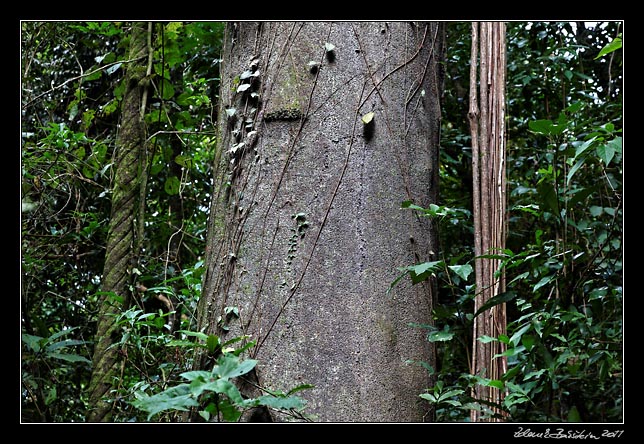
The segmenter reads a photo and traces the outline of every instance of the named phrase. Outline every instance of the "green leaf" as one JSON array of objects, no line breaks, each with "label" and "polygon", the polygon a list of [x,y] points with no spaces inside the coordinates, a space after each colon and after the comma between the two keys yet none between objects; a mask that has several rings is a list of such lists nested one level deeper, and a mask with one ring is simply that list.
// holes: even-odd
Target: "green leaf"
[{"label": "green leaf", "polygon": [[231,382],[225,379],[218,379],[204,383],[198,380],[193,381],[190,385],[191,393],[196,397],[200,396],[203,392],[208,391],[226,395],[233,403],[240,405],[244,402],[243,398],[237,387]]},{"label": "green leaf", "polygon": [[46,342],[44,337],[37,336],[24,333],[22,335],[22,340],[33,352],[37,353],[41,350],[41,346]]},{"label": "green leaf", "polygon": [[536,120],[529,122],[529,126],[530,130],[538,134],[550,136],[559,135],[565,130],[565,126],[561,125],[554,124],[551,120]]},{"label": "green leaf", "polygon": [[542,205],[542,210],[546,211],[549,210],[553,213],[559,215],[559,205],[557,193],[553,185],[547,182],[543,181],[537,185],[537,189]]},{"label": "green leaf", "polygon": [[552,281],[554,280],[555,276],[553,275],[549,276],[546,276],[541,279],[538,283],[534,285],[533,290],[535,292],[540,288],[546,285]]},{"label": "green leaf", "polygon": [[45,405],[49,405],[57,399],[57,391],[55,386],[54,386],[52,387],[51,387],[46,397],[45,401]]},{"label": "green leaf", "polygon": [[372,121],[375,115],[375,113],[374,112],[370,112],[362,116],[362,120],[363,124],[367,125],[368,124]]},{"label": "green leaf", "polygon": [[500,380],[490,380],[487,385],[493,387],[498,388],[496,389],[503,390],[504,388],[504,382]]},{"label": "green leaf", "polygon": [[444,264],[443,261],[432,261],[420,264],[407,267],[406,268],[409,272],[413,284],[416,284],[425,280],[438,271],[442,268]]},{"label": "green leaf", "polygon": [[205,346],[201,344],[186,340],[172,340],[165,344],[165,345],[169,347],[190,347],[188,348],[196,347],[200,347],[205,348]]},{"label": "green leaf", "polygon": [[572,178],[577,171],[584,165],[585,161],[585,157],[581,157],[583,158],[578,159],[574,166],[570,169],[567,175],[566,181],[567,185],[569,185]]},{"label": "green leaf", "polygon": [[195,332],[187,330],[178,330],[178,332],[184,334],[188,336],[193,336],[203,341],[207,341],[208,335],[202,332]]},{"label": "green leaf", "polygon": [[525,347],[521,346],[513,348],[511,348],[502,353],[494,355],[493,358],[502,357],[504,356],[511,357],[519,354],[525,350]]},{"label": "green leaf", "polygon": [[301,384],[297,386],[288,391],[287,396],[289,396],[296,392],[312,388],[316,387],[315,386],[310,384]]},{"label": "green leaf", "polygon": [[227,379],[237,377],[247,373],[253,369],[257,365],[258,361],[257,360],[249,359],[242,362],[236,355],[227,354],[222,356],[218,360],[218,365],[213,370],[213,374],[217,375],[223,379]]},{"label": "green leaf", "polygon": [[473,267],[469,264],[466,264],[462,265],[452,265],[448,267],[450,269],[460,277],[464,280],[466,281],[473,271]]},{"label": "green leaf", "polygon": [[242,415],[242,411],[240,410],[232,403],[227,399],[221,399],[218,405],[218,410],[221,414],[224,421],[229,422],[237,422]]},{"label": "green leaf", "polygon": [[444,330],[431,332],[428,334],[427,339],[430,342],[442,342],[451,340],[454,336],[454,333],[449,331],[449,325],[445,325]]},{"label": "green leaf", "polygon": [[268,407],[278,409],[301,409],[305,406],[305,402],[303,399],[296,396],[282,397],[277,397],[270,395],[264,395],[257,398],[259,404]]},{"label": "green leaf", "polygon": [[597,59],[617,50],[621,48],[622,48],[622,37],[621,39],[622,34],[620,33],[618,36],[609,43],[603,47],[595,58],[596,59]]},{"label": "green leaf", "polygon": [[179,193],[180,187],[180,183],[179,179],[175,176],[171,176],[165,181],[164,188],[165,192],[169,195],[175,195]]},{"label": "green leaf", "polygon": [[424,399],[433,403],[437,403],[438,401],[436,397],[433,394],[429,393],[423,393],[418,396]]},{"label": "green leaf", "polygon": [[484,344],[498,341],[498,339],[490,336],[484,335],[480,336],[482,337],[477,338],[477,340]]},{"label": "green leaf", "polygon": [[206,380],[211,377],[211,372],[200,370],[194,370],[196,371],[191,371],[185,372],[180,374],[180,376],[188,380],[189,381],[193,381],[200,378],[205,381]]},{"label": "green leaf", "polygon": [[69,362],[83,362],[91,364],[90,360],[82,356],[74,354],[56,353],[48,353],[48,356],[53,358],[58,359]]},{"label": "green leaf", "polygon": [[492,307],[512,300],[518,295],[512,291],[508,291],[503,293],[502,293],[491,298],[486,302],[474,313],[474,317],[475,317]]},{"label": "green leaf", "polygon": [[534,336],[530,335],[523,335],[521,338],[521,344],[529,351],[533,348],[535,343],[536,343],[536,339]]},{"label": "green leaf", "polygon": [[526,323],[513,334],[509,341],[510,342],[515,346],[517,346],[523,334],[531,328],[531,324],[530,323]]},{"label": "green leaf", "polygon": [[166,410],[174,410],[187,411],[192,407],[197,407],[198,403],[190,392],[188,384],[181,384],[158,394],[151,396],[139,393],[135,393],[136,398],[131,404],[135,407],[148,413],[148,421],[155,415]]},{"label": "green leaf", "polygon": [[582,143],[577,145],[576,148],[574,158],[576,159],[581,155],[585,153],[589,148],[591,148],[597,139],[597,135],[587,140]]},{"label": "green leaf", "polygon": [[579,190],[575,190],[573,195],[570,199],[568,205],[570,207],[574,207],[577,203],[581,202],[593,193],[597,191],[600,188],[597,186],[593,186]]},{"label": "green leaf", "polygon": [[217,348],[220,344],[220,338],[216,335],[209,335],[207,338],[206,342],[206,346],[208,350],[210,353],[214,353]]},{"label": "green leaf", "polygon": [[83,345],[89,343],[86,341],[79,340],[75,340],[67,339],[69,340],[65,340],[54,343],[48,346],[47,346],[46,350],[49,352],[57,349],[76,345]]},{"label": "green leaf", "polygon": [[172,98],[175,94],[175,90],[172,84],[168,79],[162,78],[161,81],[159,88],[161,89],[162,93],[162,97],[164,100],[168,100]]},{"label": "green leaf", "polygon": [[580,414],[576,406],[573,405],[569,411],[567,417],[567,421],[570,422],[581,422],[581,419]]}]

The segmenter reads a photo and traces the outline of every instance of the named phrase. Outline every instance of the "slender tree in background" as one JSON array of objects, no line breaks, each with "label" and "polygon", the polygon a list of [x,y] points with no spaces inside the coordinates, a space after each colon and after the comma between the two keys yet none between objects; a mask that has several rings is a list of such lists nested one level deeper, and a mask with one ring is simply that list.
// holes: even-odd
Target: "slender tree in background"
[{"label": "slender tree in background", "polygon": [[139,230],[143,225],[140,209],[141,187],[143,183],[145,131],[143,121],[146,92],[145,80],[148,73],[148,42],[150,31],[146,22],[134,22],[130,34],[129,59],[125,78],[126,90],[122,104],[121,123],[116,141],[114,185],[112,199],[112,205],[103,276],[102,291],[99,306],[93,358],[93,370],[89,388],[89,409],[87,420],[91,422],[102,422],[111,420],[112,403],[106,400],[117,382],[119,373],[119,349],[112,347],[116,316],[130,306],[134,284],[138,247],[140,240]]},{"label": "slender tree in background", "polygon": [[[505,247],[506,232],[505,117],[505,24],[501,22],[473,22],[472,27],[472,40],[470,72],[470,108],[469,115],[472,145],[474,239],[476,262],[475,272],[477,289],[474,308],[475,314],[494,297],[501,295],[505,290],[504,276],[500,269],[499,255]],[[497,381],[507,372],[507,358],[498,354],[504,353],[504,343],[500,341],[481,342],[480,338],[489,337],[496,338],[506,333],[506,319],[505,304],[501,303],[485,310],[474,318],[473,335],[472,374]],[[501,405],[503,398],[503,391],[494,386],[476,384],[472,395],[484,404]],[[482,419],[481,411],[473,408],[470,419],[474,422]],[[499,417],[485,415],[486,420],[497,421]],[[502,414],[501,408],[492,407],[493,413]]]},{"label": "slender tree in background", "polygon": [[[386,294],[399,266],[436,257],[435,228],[431,220],[400,209],[401,202],[410,200],[424,206],[436,202],[443,26],[436,23],[387,22],[343,23],[244,23],[227,23],[222,62],[220,139],[207,249],[207,267],[199,309],[199,330],[231,337],[245,335],[257,342],[250,352],[260,363],[244,390],[251,395],[260,388],[277,389],[304,382],[315,386],[302,395],[308,402],[307,412],[317,421],[429,421],[429,409],[417,395],[431,383],[424,367],[406,363],[407,359],[433,363],[433,350],[422,331],[409,323],[430,324],[434,293],[431,281]],[[265,410],[253,412],[248,421],[278,421],[290,419]],[[199,368],[212,366],[204,360]]]}]

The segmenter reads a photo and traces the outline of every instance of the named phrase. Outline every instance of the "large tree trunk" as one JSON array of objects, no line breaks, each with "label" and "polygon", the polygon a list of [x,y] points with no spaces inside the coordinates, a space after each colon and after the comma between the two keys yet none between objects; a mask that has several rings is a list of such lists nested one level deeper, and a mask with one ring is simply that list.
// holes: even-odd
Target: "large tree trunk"
[{"label": "large tree trunk", "polygon": [[116,316],[126,310],[130,304],[130,286],[134,284],[131,274],[132,268],[135,264],[137,236],[136,216],[139,209],[139,203],[142,172],[142,151],[145,139],[142,118],[142,108],[144,101],[144,88],[142,81],[146,74],[148,25],[144,22],[138,22],[133,24],[130,36],[129,59],[134,61],[127,67],[126,82],[126,91],[122,102],[121,123],[116,143],[114,186],[102,286],[102,295],[99,300],[97,327],[93,357],[93,369],[89,389],[89,410],[87,416],[88,422],[106,422],[112,419],[112,403],[108,401],[114,382],[118,376],[119,350],[112,346],[115,340]]},{"label": "large tree trunk", "polygon": [[[417,396],[432,383],[425,368],[407,360],[423,361],[434,366],[434,352],[423,331],[409,323],[430,324],[433,299],[432,281],[397,288],[390,294],[386,293],[401,266],[436,259],[436,229],[431,221],[399,207],[405,199],[424,206],[437,202],[442,48],[442,24],[433,23],[293,23],[243,23],[228,23],[223,54],[220,102],[221,125],[207,251],[207,268],[199,310],[199,327],[209,333],[224,334],[223,323],[227,323],[227,339],[246,333],[257,342],[250,354],[259,361],[255,378],[260,387],[285,390],[306,382],[316,387],[300,393],[308,402],[307,412],[317,421],[429,421],[429,407]],[[273,412],[262,419],[277,421],[292,419]],[[239,317],[226,316],[226,307],[238,307]]]}]

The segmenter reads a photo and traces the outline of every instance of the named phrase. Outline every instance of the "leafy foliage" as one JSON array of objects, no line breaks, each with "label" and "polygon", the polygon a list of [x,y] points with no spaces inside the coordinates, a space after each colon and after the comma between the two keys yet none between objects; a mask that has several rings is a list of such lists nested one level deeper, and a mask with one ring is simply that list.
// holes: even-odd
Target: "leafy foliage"
[{"label": "leafy foliage", "polygon": [[[503,407],[511,421],[570,421],[601,422],[622,420],[622,292],[623,218],[622,201],[621,64],[619,23],[597,23],[591,28],[583,23],[512,23],[508,28],[508,157],[509,225],[508,250],[493,255],[501,259],[508,290],[473,313],[473,286],[468,278],[474,258],[472,246],[460,240],[473,237],[469,213],[471,209],[471,157],[468,129],[449,117],[466,114],[466,93],[462,84],[467,77],[469,50],[460,38],[470,25],[456,23],[450,28],[454,31],[448,64],[441,168],[442,204],[425,209],[404,201],[402,207],[442,221],[439,229],[442,260],[400,268],[404,273],[391,284],[396,285],[408,273],[413,285],[434,275],[439,279],[438,305],[434,311],[435,326],[418,325],[428,330],[427,340],[436,344],[439,356],[436,369],[424,363],[437,382],[419,397],[434,404],[438,421],[468,421],[470,409],[479,409],[484,415],[493,413],[485,403],[471,398],[471,388],[476,384],[490,385],[507,391]],[[484,309],[505,302],[508,312],[508,334],[481,338],[477,341],[502,341],[507,345],[508,371],[500,381],[469,374],[472,322]],[[442,207],[462,210],[453,223],[446,223]]]},{"label": "leafy foliage", "polygon": [[[234,382],[235,378],[245,375],[254,369],[259,361],[251,359],[244,360],[239,357],[241,353],[254,345],[254,341],[248,342],[239,349],[234,349],[226,346],[244,338],[236,338],[219,346],[219,338],[213,335],[194,334],[205,341],[205,346],[211,353],[222,351],[211,371],[188,371],[178,375],[189,382],[180,383],[154,395],[148,395],[141,391],[135,393],[136,399],[131,403],[137,408],[148,413],[147,420],[164,411],[188,411],[192,408],[205,407],[198,412],[205,421],[216,419],[220,421],[233,422],[239,420],[244,410],[259,406],[265,406],[295,415],[305,406],[305,401],[292,393],[311,387],[307,385],[300,385],[287,393],[274,392],[251,399],[244,398]],[[174,344],[186,345],[186,341]],[[148,388],[143,385],[142,390]]]}]

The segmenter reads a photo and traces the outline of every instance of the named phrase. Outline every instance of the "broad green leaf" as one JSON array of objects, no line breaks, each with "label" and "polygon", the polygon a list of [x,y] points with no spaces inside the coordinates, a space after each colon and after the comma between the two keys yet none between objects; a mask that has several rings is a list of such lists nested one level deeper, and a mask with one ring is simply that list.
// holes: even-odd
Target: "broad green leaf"
[{"label": "broad green leaf", "polygon": [[227,379],[237,377],[247,373],[253,369],[257,365],[258,361],[257,360],[249,359],[242,361],[235,355],[227,354],[222,356],[218,360],[218,365],[213,370],[213,374],[217,375],[223,379]]},{"label": "broad green leaf", "polygon": [[521,344],[529,351],[531,350],[536,342],[536,338],[531,335],[527,335],[523,334],[521,338]]},{"label": "broad green leaf", "polygon": [[180,183],[179,179],[175,176],[171,176],[165,181],[164,188],[165,192],[169,195],[175,195],[179,193],[180,187]]},{"label": "broad green leaf", "polygon": [[462,395],[465,391],[461,389],[453,389],[445,392],[441,393],[440,398],[441,402],[449,398],[456,396]]},{"label": "broad green leaf", "polygon": [[22,335],[22,341],[32,350],[37,353],[41,350],[41,346],[46,342],[44,337],[37,336],[24,333]]},{"label": "broad green leaf", "polygon": [[519,354],[525,350],[525,347],[521,346],[519,346],[514,348],[510,348],[504,352],[499,354],[494,355],[493,358],[494,359],[498,357],[502,357],[504,356],[511,357]]},{"label": "broad green leaf", "polygon": [[220,338],[216,335],[209,335],[207,338],[206,342],[206,346],[208,350],[210,353],[214,353],[216,349],[220,344]]},{"label": "broad green leaf", "polygon": [[565,126],[555,124],[550,120],[537,120],[529,122],[529,126],[530,130],[536,133],[549,136],[561,134],[564,130]]},{"label": "broad green leaf", "polygon": [[45,405],[49,405],[54,401],[57,399],[57,391],[55,386],[53,387],[51,387],[46,397],[45,401]]},{"label": "broad green leaf", "polygon": [[569,185],[572,178],[577,171],[584,165],[586,159],[587,158],[583,157],[577,160],[577,161],[569,171],[567,175],[566,182]]},{"label": "broad green leaf", "polygon": [[622,35],[621,32],[618,36],[609,43],[603,47],[595,58],[596,59],[597,59],[617,50],[621,48],[622,48]]},{"label": "broad green leaf", "polygon": [[221,414],[224,421],[229,422],[237,422],[242,415],[242,411],[240,410],[232,403],[227,399],[221,399],[218,405],[218,410]]},{"label": "broad green leaf", "polygon": [[570,422],[581,422],[581,417],[579,412],[576,406],[573,405],[571,409],[569,411],[567,417],[567,421]]},{"label": "broad green leaf", "polygon": [[175,91],[174,87],[170,81],[164,78],[162,78],[160,84],[161,91],[159,92],[162,92],[162,97],[164,100],[168,100],[172,98],[174,96],[175,92]]},{"label": "broad green leaf", "polygon": [[148,396],[144,394],[134,394],[138,398],[132,402],[133,406],[148,413],[148,421],[155,415],[166,410],[172,410],[187,411],[192,407],[197,407],[199,405],[190,392],[188,384],[181,384],[158,394],[152,396]]},{"label": "broad green leaf", "polygon": [[68,347],[76,345],[83,345],[88,343],[88,341],[67,339],[69,340],[65,340],[54,343],[48,346],[47,347],[47,351],[52,351],[61,348]]},{"label": "broad green leaf", "polygon": [[498,339],[490,336],[484,335],[480,336],[482,337],[477,338],[478,341],[484,344],[498,341]]},{"label": "broad green leaf", "polygon": [[414,284],[424,281],[430,276],[440,270],[444,264],[443,265],[443,261],[432,261],[408,267],[407,266],[407,270],[409,270],[411,279]]},{"label": "broad green leaf", "polygon": [[504,388],[504,382],[500,380],[490,380],[487,385],[493,387],[498,388],[496,389],[503,390]]},{"label": "broad green leaf", "polygon": [[447,324],[445,330],[432,332],[428,334],[427,339],[430,342],[442,342],[451,340],[454,336],[453,332],[448,331],[448,327]]},{"label": "broad green leaf", "polygon": [[524,325],[515,332],[510,339],[510,342],[516,346],[518,345],[523,334],[531,328],[531,323],[527,323]]},{"label": "broad green leaf", "polygon": [[596,147],[596,152],[599,158],[603,161],[606,166],[608,166],[612,160],[615,154],[615,149],[612,145],[608,144],[602,144]]},{"label": "broad green leaf", "polygon": [[374,112],[370,112],[362,116],[362,122],[366,125],[370,123],[373,119],[375,114]]},{"label": "broad green leaf", "polygon": [[177,332],[184,334],[188,336],[193,336],[203,341],[207,341],[208,335],[202,332],[195,332],[187,330],[180,330]]},{"label": "broad green leaf", "polygon": [[485,303],[474,313],[474,318],[490,308],[503,303],[508,302],[515,298],[518,295],[512,291],[507,291],[491,298]]},{"label": "broad green leaf", "polygon": [[577,203],[581,202],[593,193],[597,191],[600,188],[597,186],[590,187],[578,190],[575,190],[572,196],[569,201],[569,206],[574,207]]},{"label": "broad green leaf", "polygon": [[[52,334],[48,339],[49,342],[52,342],[53,340],[71,333],[79,327],[74,327],[67,329],[61,330]],[[111,292],[106,292],[106,294],[112,293],[111,294],[112,296],[116,296]]]},{"label": "broad green leaf", "polygon": [[597,139],[597,135],[593,137],[576,146],[576,148],[574,158],[577,159],[580,155],[584,153],[590,148],[591,148]]},{"label": "broad green leaf", "polygon": [[243,398],[237,387],[231,382],[225,379],[218,379],[204,383],[200,381],[193,381],[190,385],[191,392],[195,397],[199,397],[203,392],[208,391],[226,395],[233,403],[238,404],[243,403]]},{"label": "broad green leaf", "polygon": [[429,401],[433,403],[437,403],[437,399],[433,394],[429,393],[424,393],[419,395],[421,398]]},{"label": "broad green leaf", "polygon": [[553,185],[545,181],[543,181],[537,185],[537,189],[539,196],[541,200],[541,209],[544,211],[549,211],[554,214],[559,214],[559,205],[557,193]]},{"label": "broad green leaf", "polygon": [[282,397],[277,397],[270,395],[264,395],[257,398],[259,405],[267,406],[268,407],[278,409],[300,409],[305,406],[305,402],[303,399],[296,396]]},{"label": "broad green leaf", "polygon": [[164,345],[171,347],[201,347],[205,348],[205,346],[201,344],[186,340],[172,340],[167,343]]},{"label": "broad green leaf", "polygon": [[464,280],[467,281],[467,280],[469,276],[473,271],[473,267],[469,264],[465,264],[463,265],[452,265],[448,267],[450,269]]},{"label": "broad green leaf", "polygon": [[180,376],[189,381],[193,381],[200,378],[205,381],[206,380],[212,376],[211,372],[200,370],[196,370],[194,371],[190,371],[181,373]]},{"label": "broad green leaf", "polygon": [[533,290],[535,292],[540,288],[548,284],[552,281],[553,281],[555,277],[554,275],[549,275],[551,276],[546,276],[541,279],[538,283],[534,285]]},{"label": "broad green leaf", "polygon": [[421,211],[425,211],[425,209],[417,205],[413,204],[412,200],[402,201],[401,207],[402,209],[406,209],[407,208]]},{"label": "broad green leaf", "polygon": [[91,364],[90,360],[82,356],[74,354],[54,353],[48,353],[48,356],[57,359],[63,360],[69,362],[83,362]]}]

